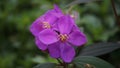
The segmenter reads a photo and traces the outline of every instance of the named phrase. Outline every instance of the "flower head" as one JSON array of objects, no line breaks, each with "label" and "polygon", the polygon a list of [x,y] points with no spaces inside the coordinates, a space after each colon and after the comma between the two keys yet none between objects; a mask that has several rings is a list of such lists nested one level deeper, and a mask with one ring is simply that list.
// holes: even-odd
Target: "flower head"
[{"label": "flower head", "polygon": [[81,46],[87,42],[86,36],[80,31],[79,30],[79,29],[75,23],[74,19],[69,15],[66,15],[62,14],[62,12],[55,4],[54,9],[50,10],[43,15],[41,16],[33,22],[34,23],[30,26],[30,30],[35,37],[35,42],[39,49],[44,50],[48,49],[49,52],[51,57],[56,58],[60,58],[66,62],[71,62],[75,55],[75,51],[73,45],[76,46]]},{"label": "flower head", "polygon": [[47,29],[44,30],[40,32],[38,36],[40,41],[45,44],[50,46],[48,46],[48,49],[50,53],[51,57],[56,58],[60,58],[58,57],[62,58],[65,62],[71,62],[75,55],[75,51],[71,44],[73,44],[75,46],[80,46],[86,43],[87,41],[86,37],[83,33],[79,31],[74,28],[75,24],[73,23],[72,19],[69,15],[65,15],[61,17],[60,17],[58,21],[57,22],[58,31],[57,32],[53,30]]},{"label": "flower head", "polygon": [[54,5],[54,9],[48,11],[43,15],[36,19],[30,27],[30,29],[31,33],[35,36],[37,36],[39,32],[45,29],[55,29],[56,27],[55,28],[56,22],[56,21],[59,17],[63,15],[61,10],[56,6],[58,5]]},{"label": "flower head", "polygon": [[37,37],[40,32],[45,29],[49,29],[56,30],[56,21],[59,20],[57,19],[63,15],[62,12],[57,5],[54,5],[54,9],[47,11],[46,13],[35,20],[30,27],[31,34],[32,33],[35,37],[35,42],[38,48],[42,50],[46,50],[48,45],[45,44],[40,41],[38,37]]}]

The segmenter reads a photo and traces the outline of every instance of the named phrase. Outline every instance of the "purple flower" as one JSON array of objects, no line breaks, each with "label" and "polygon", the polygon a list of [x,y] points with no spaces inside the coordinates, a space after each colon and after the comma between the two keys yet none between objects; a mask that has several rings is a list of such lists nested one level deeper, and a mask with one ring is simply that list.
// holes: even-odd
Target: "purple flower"
[{"label": "purple flower", "polygon": [[54,9],[50,10],[43,15],[41,16],[33,22],[33,23],[30,27],[31,34],[32,33],[35,37],[35,42],[38,48],[42,50],[44,50],[48,49],[49,52],[51,57],[56,58],[60,58],[64,60],[64,61],[69,63],[70,62],[71,62],[75,55],[75,51],[72,45],[76,46],[80,46],[86,43],[87,41],[86,37],[83,33],[79,31],[79,29],[75,23],[73,18],[72,18],[68,15],[64,15],[60,9],[55,5],[54,4]]},{"label": "purple flower", "polygon": [[42,50],[46,50],[48,45],[45,44],[40,41],[37,36],[38,36],[38,35],[42,30],[46,29],[50,29],[57,30],[56,27],[57,29],[56,25],[56,21],[59,20],[57,19],[63,15],[61,10],[55,5],[54,4],[54,9],[50,10],[43,15],[41,16],[33,22],[33,23],[30,27],[31,34],[32,33],[35,37],[35,42],[38,48]]},{"label": "purple flower", "polygon": [[54,4],[54,9],[48,11],[43,15],[36,19],[30,27],[30,30],[33,35],[36,36],[40,33],[39,32],[45,29],[52,29],[50,28],[55,29],[56,29],[56,25],[55,27],[56,23],[56,20],[63,15],[61,10],[55,5]]},{"label": "purple flower", "polygon": [[82,32],[78,31],[78,29],[73,20],[69,15],[65,15],[61,17],[56,21],[57,23],[56,28],[57,26],[57,32],[56,30],[46,29],[40,32],[39,33],[38,37],[39,41],[40,41],[46,45],[48,45],[48,49],[51,57],[56,58],[60,58],[64,60],[64,61],[69,63],[70,62],[71,62],[75,55],[75,51],[72,45],[76,46],[80,46],[86,43],[87,41],[86,37]]}]

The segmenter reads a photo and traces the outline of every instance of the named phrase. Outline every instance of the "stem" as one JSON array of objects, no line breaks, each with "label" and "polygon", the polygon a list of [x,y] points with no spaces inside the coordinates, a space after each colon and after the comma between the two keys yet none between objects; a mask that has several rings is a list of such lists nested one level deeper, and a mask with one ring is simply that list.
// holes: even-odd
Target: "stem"
[{"label": "stem", "polygon": [[63,68],[68,68],[68,64],[64,62],[63,62],[59,59],[56,60],[59,62],[60,66],[63,66]]},{"label": "stem", "polygon": [[59,65],[63,65],[63,64],[58,58],[57,61],[61,64]]},{"label": "stem", "polygon": [[115,1],[111,0],[112,7],[116,18],[118,17],[117,14],[117,13],[114,2]]},{"label": "stem", "polygon": [[120,27],[120,22],[119,24],[120,21],[118,16],[117,13],[114,2],[114,0],[111,0],[112,7],[114,12],[114,14],[119,25]]},{"label": "stem", "polygon": [[70,14],[74,6],[70,6],[67,11],[67,12],[65,13]]},{"label": "stem", "polygon": [[78,56],[80,52],[84,45],[79,47],[76,49],[76,56]]},{"label": "stem", "polygon": [[68,64],[64,62],[64,66],[63,64],[64,68],[68,68]]}]

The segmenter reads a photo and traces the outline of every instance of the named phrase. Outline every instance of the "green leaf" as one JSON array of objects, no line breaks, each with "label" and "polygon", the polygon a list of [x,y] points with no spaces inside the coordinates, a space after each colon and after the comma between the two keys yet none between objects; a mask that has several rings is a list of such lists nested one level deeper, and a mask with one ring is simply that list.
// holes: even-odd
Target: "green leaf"
[{"label": "green leaf", "polygon": [[81,57],[81,55],[84,56],[97,56],[105,54],[113,51],[120,48],[120,43],[95,43],[97,44],[90,45],[83,48],[79,54]]},{"label": "green leaf", "polygon": [[74,1],[66,6],[69,6],[82,3],[86,3],[94,1],[102,1],[100,0],[78,0]]},{"label": "green leaf", "polygon": [[[83,16],[83,18],[81,18],[81,22],[86,26],[86,30],[90,31],[89,32],[89,35],[95,40],[99,40],[99,37],[100,39],[103,31],[104,31],[103,26],[101,22],[102,22],[97,16],[89,14],[85,14],[87,15]],[[94,6],[95,6],[95,5],[94,4]]]},{"label": "green leaf", "polygon": [[76,57],[73,62],[76,66],[78,68],[114,68],[111,64],[103,60],[96,57],[88,56],[78,56],[80,57]]},{"label": "green leaf", "polygon": [[43,63],[45,64],[40,64],[32,68],[55,68],[56,64],[54,63]]}]

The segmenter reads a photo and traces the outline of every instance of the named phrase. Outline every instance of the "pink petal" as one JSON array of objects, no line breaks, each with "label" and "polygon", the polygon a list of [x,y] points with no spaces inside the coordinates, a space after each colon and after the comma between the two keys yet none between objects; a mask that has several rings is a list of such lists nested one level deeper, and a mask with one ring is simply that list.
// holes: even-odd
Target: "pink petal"
[{"label": "pink petal", "polygon": [[73,47],[67,43],[61,43],[60,47],[61,51],[61,57],[64,61],[68,63],[72,61],[75,55],[75,51]]},{"label": "pink petal", "polygon": [[58,41],[57,34],[57,33],[52,30],[48,29],[46,29],[42,31],[39,33],[39,40],[43,43],[49,45],[47,44],[51,44],[54,43]]},{"label": "pink petal", "polygon": [[69,34],[70,33],[73,26],[73,24],[71,20],[71,17],[69,16],[63,16],[59,19],[58,24],[58,26],[60,33],[65,34]]},{"label": "pink petal", "polygon": [[44,16],[45,17],[45,21],[51,23],[49,24],[54,24],[57,19],[63,15],[62,11],[60,9],[57,5],[54,5],[54,9],[47,11]]},{"label": "pink petal", "polygon": [[55,3],[54,7],[54,11],[53,15],[54,15],[59,18],[60,17],[64,15],[62,12],[62,11]]},{"label": "pink petal", "polygon": [[73,25],[72,31],[78,30],[79,31],[80,30],[78,26],[76,24],[74,19],[72,18],[70,19]]},{"label": "pink petal", "polygon": [[53,24],[54,24],[57,19],[58,18],[54,15],[52,14],[55,13],[51,10],[50,10],[45,13],[43,22],[47,22],[52,25]]},{"label": "pink petal", "polygon": [[54,9],[56,12],[57,13],[61,13],[62,15],[62,11],[55,3],[54,5]]},{"label": "pink petal", "polygon": [[42,50],[46,50],[48,45],[43,44],[36,36],[35,41],[35,42],[38,48]]},{"label": "pink petal", "polygon": [[81,33],[83,32],[77,31],[73,31],[69,36],[69,40],[68,41],[72,44],[76,46],[80,46],[86,43],[87,42],[87,38],[86,38],[85,34]]},{"label": "pink petal", "polygon": [[48,46],[48,49],[51,57],[55,58],[59,58],[60,56],[60,52],[59,43],[58,42],[53,44],[52,44]]},{"label": "pink petal", "polygon": [[41,17],[40,17],[34,21],[30,27],[30,29],[31,33],[35,36],[37,36],[41,30],[43,30],[42,26]]}]

